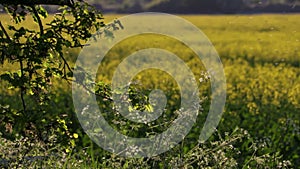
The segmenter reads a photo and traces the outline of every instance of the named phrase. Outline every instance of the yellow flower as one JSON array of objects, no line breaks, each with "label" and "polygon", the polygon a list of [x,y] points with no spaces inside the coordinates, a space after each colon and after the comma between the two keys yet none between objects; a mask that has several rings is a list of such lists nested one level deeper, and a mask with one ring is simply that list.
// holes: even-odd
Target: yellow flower
[{"label": "yellow flower", "polygon": [[76,133],[74,133],[73,136],[76,140],[78,138],[78,134]]}]

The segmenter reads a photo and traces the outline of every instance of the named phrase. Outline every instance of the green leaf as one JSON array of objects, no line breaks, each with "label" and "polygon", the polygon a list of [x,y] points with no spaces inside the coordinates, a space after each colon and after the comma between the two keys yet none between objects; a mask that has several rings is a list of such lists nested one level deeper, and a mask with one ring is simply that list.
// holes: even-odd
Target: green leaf
[{"label": "green leaf", "polygon": [[153,112],[153,106],[152,108],[151,104],[149,104],[145,106],[146,110],[149,112]]},{"label": "green leaf", "polygon": [[9,82],[11,82],[12,78],[11,77],[7,72],[6,74],[2,74],[0,77],[2,77],[0,78]]},{"label": "green leaf", "polygon": [[43,18],[47,18],[48,16],[48,12],[41,6],[39,6],[39,13]]}]

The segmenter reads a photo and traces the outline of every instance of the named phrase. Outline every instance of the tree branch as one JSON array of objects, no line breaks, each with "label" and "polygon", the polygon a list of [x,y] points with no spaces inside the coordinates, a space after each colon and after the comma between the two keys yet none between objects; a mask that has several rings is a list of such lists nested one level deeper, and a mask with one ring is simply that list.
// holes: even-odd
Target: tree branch
[{"label": "tree branch", "polygon": [[7,38],[7,39],[11,40],[9,36],[1,22],[0,20],[0,26],[4,34]]},{"label": "tree branch", "polygon": [[44,30],[42,22],[40,17],[35,7],[35,5],[32,5],[31,7],[35,16],[36,16],[37,20],[40,30],[40,35],[42,36],[44,32]]},{"label": "tree branch", "polygon": [[57,5],[64,6],[62,5],[72,6],[73,4],[72,0],[0,0],[0,4],[15,5],[26,5],[30,6],[35,5],[43,5],[41,4],[48,5]]},{"label": "tree branch", "polygon": [[[22,103],[24,114],[26,111],[26,105],[24,97],[24,94],[26,89],[23,84],[20,88],[20,95]],[[7,39],[11,42],[12,41],[5,29],[0,20],[0,26]],[[19,61],[21,73],[21,76],[23,79],[24,75],[23,69],[24,71],[22,60],[20,59]]]},{"label": "tree branch", "polygon": [[[20,95],[22,103],[24,114],[26,113],[26,105],[25,101],[24,96],[26,89],[23,84],[20,88]],[[21,77],[23,80],[24,75],[24,71],[23,71],[24,69],[22,60],[20,59],[19,61],[21,73]]]}]

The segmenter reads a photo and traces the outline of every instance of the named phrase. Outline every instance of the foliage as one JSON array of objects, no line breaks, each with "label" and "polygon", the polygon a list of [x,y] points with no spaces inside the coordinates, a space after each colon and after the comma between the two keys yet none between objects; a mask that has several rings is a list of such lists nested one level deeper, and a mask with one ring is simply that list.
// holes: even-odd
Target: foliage
[{"label": "foliage", "polygon": [[[289,168],[291,165],[289,161],[283,161],[281,156],[277,154],[263,154],[259,155],[256,150],[260,149],[265,144],[263,143],[250,142],[248,152],[252,154],[250,158],[241,158],[239,149],[236,145],[252,138],[247,131],[240,129],[236,129],[235,131],[223,138],[219,135],[218,141],[215,140],[208,143],[199,143],[191,150],[184,154],[180,150],[180,146],[175,147],[171,152],[158,156],[150,158],[126,158],[113,155],[98,157],[92,149],[77,150],[73,149],[67,153],[61,150],[59,146],[50,149],[45,145],[39,142],[22,137],[14,142],[13,142],[0,138],[0,151],[7,155],[4,157],[0,156],[0,167],[11,168],[15,167],[18,168],[80,168],[122,168],[126,169],[135,168],[221,168],[264,168],[267,166],[274,168]],[[52,144],[56,144],[54,136],[51,140]],[[239,161],[244,160],[243,163]]]},{"label": "foliage", "polygon": [[[73,134],[69,132],[67,123],[71,124],[75,118],[56,110],[52,111],[54,107],[53,102],[53,98],[57,104],[60,100],[61,95],[57,98],[56,93],[51,91],[53,78],[60,78],[68,80],[72,77],[72,68],[66,58],[64,50],[67,48],[76,48],[83,47],[83,43],[91,36],[92,31],[104,26],[102,15],[91,6],[83,2],[77,2],[71,7],[64,6],[60,8],[61,12],[52,17],[51,21],[44,23],[42,22],[49,16],[42,6],[8,5],[4,6],[14,24],[9,24],[4,27],[0,22],[1,29],[0,34],[1,38],[0,43],[1,53],[0,64],[12,64],[15,69],[0,73],[0,77],[7,89],[13,89],[14,95],[19,95],[21,98],[12,105],[7,105],[2,102],[0,107],[1,117],[1,128],[6,129],[5,136],[9,138],[13,138],[19,133],[41,140],[47,140],[49,133],[53,130],[58,135],[62,135],[61,141],[66,137],[68,138]],[[38,25],[38,29],[32,29],[23,26],[27,22]],[[64,111],[70,111],[67,106],[59,106],[64,107]],[[29,20],[30,16],[34,20]]]}]

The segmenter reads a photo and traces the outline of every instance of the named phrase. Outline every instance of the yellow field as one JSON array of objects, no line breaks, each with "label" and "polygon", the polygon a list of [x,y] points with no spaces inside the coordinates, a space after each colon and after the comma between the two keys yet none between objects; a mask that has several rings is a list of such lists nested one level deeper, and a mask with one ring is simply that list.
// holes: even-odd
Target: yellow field
[{"label": "yellow field", "polygon": [[[300,14],[291,14],[285,15],[273,14],[267,15],[181,15],[179,16],[191,22],[204,32],[211,41],[219,54],[224,67],[227,85],[227,99],[223,117],[217,129],[222,133],[233,131],[237,127],[246,128],[253,137],[262,138],[271,141],[268,151],[273,152],[280,152],[285,159],[293,161],[295,166],[300,165],[299,160],[300,118],[300,24]],[[195,55],[181,44],[165,37],[159,37],[155,35],[145,35],[126,40],[112,49],[105,58],[99,71],[98,79],[106,83],[110,83],[114,70],[124,58],[133,52],[148,46],[166,48],[182,58],[191,69],[198,79],[201,77],[201,73],[204,69],[202,65],[196,62]],[[142,82],[146,89],[160,88],[165,91],[171,91],[176,96],[170,96],[169,108],[176,109],[179,96],[178,97],[177,87],[172,78],[156,70],[142,71],[134,80]],[[70,86],[65,83],[54,83],[59,89],[54,100],[60,107],[59,111],[70,113],[75,113],[66,111],[73,111],[71,101],[62,97],[66,96],[70,97],[71,90]],[[13,92],[7,90],[7,86],[3,85],[0,95],[1,100],[0,104],[9,104],[17,108],[18,96],[12,99]],[[72,50],[66,49],[66,53],[70,61],[74,62],[79,54],[80,49]],[[0,74],[7,71],[18,68],[9,63],[0,66]],[[29,19],[21,25],[35,30],[38,26]],[[8,15],[0,15],[2,24],[5,26],[10,23]],[[123,15],[104,15],[106,23]],[[71,105],[71,106],[65,109],[64,105]],[[199,129],[192,130],[197,133]],[[208,91],[203,93],[208,95]],[[203,108],[207,110],[207,105]]]}]

